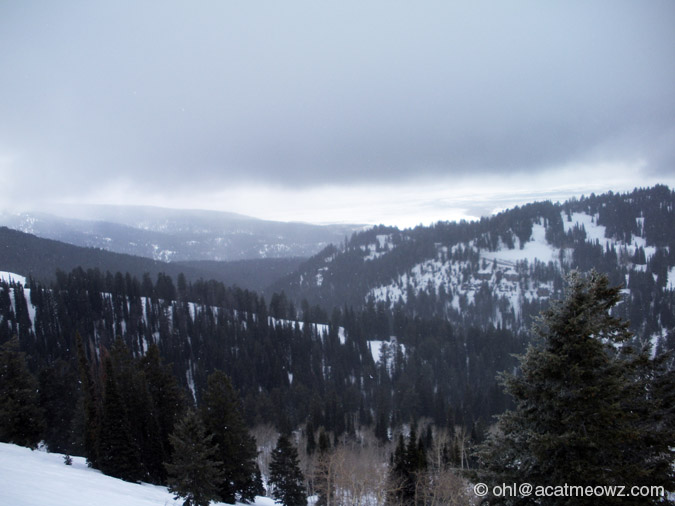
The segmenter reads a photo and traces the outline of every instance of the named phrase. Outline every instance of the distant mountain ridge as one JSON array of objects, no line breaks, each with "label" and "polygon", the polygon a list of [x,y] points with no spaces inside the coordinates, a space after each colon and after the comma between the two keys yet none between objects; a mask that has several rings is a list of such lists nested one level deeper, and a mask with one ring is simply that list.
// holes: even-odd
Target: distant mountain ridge
[{"label": "distant mountain ridge", "polygon": [[89,269],[97,269],[102,272],[122,272],[140,278],[147,273],[154,279],[161,273],[168,275],[175,279],[182,273],[188,280],[211,279],[230,285],[237,285],[242,288],[259,291],[280,277],[293,271],[303,260],[296,258],[269,258],[245,260],[230,262],[177,262],[169,263],[142,257],[112,252],[97,248],[76,246],[62,242],[40,237],[4,227],[0,227],[0,271],[14,272],[23,276],[30,276],[43,282],[53,281],[57,270],[68,272],[78,267]]},{"label": "distant mountain ridge", "polygon": [[330,244],[340,242],[357,230],[364,229],[362,225],[314,225],[306,223],[291,223],[262,220],[233,213],[196,210],[184,210],[139,206],[63,206],[51,208],[46,212],[0,213],[0,225],[44,238],[51,239],[79,246],[96,248],[169,262],[186,261],[226,261],[265,258],[309,257]]}]

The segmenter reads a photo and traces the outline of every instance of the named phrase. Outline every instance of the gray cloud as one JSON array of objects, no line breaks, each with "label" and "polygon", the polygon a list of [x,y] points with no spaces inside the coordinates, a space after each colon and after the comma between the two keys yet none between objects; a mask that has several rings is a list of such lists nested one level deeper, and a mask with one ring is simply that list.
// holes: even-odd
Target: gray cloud
[{"label": "gray cloud", "polygon": [[43,186],[42,190],[73,195],[119,179],[158,192],[181,184],[188,188],[219,187],[235,182],[260,181],[291,186],[472,175],[537,172],[566,164],[642,160],[651,174],[675,175],[675,96],[675,5],[672,1],[552,2],[339,2],[329,5],[312,2],[39,2],[28,0],[0,4],[0,154],[10,187]]}]

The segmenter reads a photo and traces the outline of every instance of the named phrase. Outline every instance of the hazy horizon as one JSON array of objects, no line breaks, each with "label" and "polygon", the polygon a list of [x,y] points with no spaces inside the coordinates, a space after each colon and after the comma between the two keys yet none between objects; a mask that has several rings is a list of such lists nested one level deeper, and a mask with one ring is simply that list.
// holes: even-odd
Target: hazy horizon
[{"label": "hazy horizon", "polygon": [[0,7],[0,175],[0,210],[60,203],[139,205],[217,210],[282,221],[383,224],[410,226],[442,220],[472,219],[534,200],[561,200],[583,194],[626,191],[659,183],[675,187],[675,3],[668,1],[537,2],[529,0],[508,3],[431,1],[413,5],[384,1],[322,5],[307,1],[242,3],[131,2],[101,3],[6,1]]}]

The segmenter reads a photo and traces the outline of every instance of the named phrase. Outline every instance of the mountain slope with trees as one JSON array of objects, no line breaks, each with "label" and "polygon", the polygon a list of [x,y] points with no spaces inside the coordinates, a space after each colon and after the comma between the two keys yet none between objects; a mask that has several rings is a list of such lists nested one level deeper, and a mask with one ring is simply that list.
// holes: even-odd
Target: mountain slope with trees
[{"label": "mountain slope with trees", "polygon": [[440,222],[432,226],[403,230],[382,226],[355,234],[342,245],[329,247],[303,264],[297,272],[272,285],[270,291],[283,292],[292,300],[305,299],[328,309],[346,304],[355,308],[381,303],[388,309],[423,318],[440,317],[458,326],[498,327],[521,331],[529,329],[533,319],[552,299],[561,297],[565,274],[573,269],[586,270],[593,268],[608,274],[612,283],[625,285],[625,302],[617,307],[622,316],[630,320],[639,338],[653,339],[654,345],[673,349],[672,332],[675,322],[675,192],[662,185],[622,194],[593,195],[557,204],[542,202],[518,207],[475,222]]},{"label": "mountain slope with trees", "polygon": [[175,262],[169,263],[133,255],[110,252],[100,248],[76,246],[62,242],[43,238],[4,227],[0,227],[0,268],[47,283],[54,281],[57,270],[68,272],[78,267],[85,269],[97,269],[104,271],[129,273],[139,278],[147,273],[155,279],[159,273],[167,274],[175,279],[182,274],[189,280],[214,279],[229,285],[237,285],[243,288],[259,291],[286,274],[293,271],[303,260],[298,258],[263,258],[228,262],[210,261]]}]

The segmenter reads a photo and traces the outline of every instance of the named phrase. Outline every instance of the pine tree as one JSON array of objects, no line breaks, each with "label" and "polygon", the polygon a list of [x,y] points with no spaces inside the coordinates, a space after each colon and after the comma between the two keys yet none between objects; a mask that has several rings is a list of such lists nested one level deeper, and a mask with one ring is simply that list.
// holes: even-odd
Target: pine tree
[{"label": "pine tree", "polygon": [[202,416],[208,433],[213,435],[214,443],[218,445],[222,462],[223,480],[219,486],[219,494],[224,502],[233,503],[237,500],[244,502],[249,502],[254,500],[256,493],[262,490],[262,483],[257,479],[256,466],[257,447],[254,439],[249,433],[245,425],[241,410],[240,401],[227,375],[220,371],[216,371],[208,377],[202,405]]},{"label": "pine tree", "polygon": [[[674,389],[672,373],[667,373],[643,351],[637,352],[627,343],[632,337],[627,323],[611,315],[610,311],[620,300],[620,287],[610,287],[607,277],[593,271],[585,277],[575,272],[569,276],[566,297],[543,312],[534,329],[538,339],[521,358],[520,375],[505,374],[503,380],[507,391],[516,400],[516,408],[501,415],[496,432],[480,448],[479,455],[482,467],[475,477],[489,485],[499,483],[529,483],[533,485],[620,485],[629,488],[634,485],[661,485],[673,491],[673,411],[664,395]],[[660,499],[656,497],[604,498],[602,504],[654,504]],[[551,498],[545,504],[600,504],[598,497]],[[535,504],[534,498],[519,497],[504,500],[505,504]]]},{"label": "pine tree", "polygon": [[0,441],[15,444],[32,448],[36,448],[41,438],[44,427],[44,417],[43,412],[39,405],[38,383],[27,367],[24,354],[19,351],[19,339],[15,337],[0,348]]},{"label": "pine tree", "polygon": [[213,441],[213,434],[207,434],[200,417],[191,409],[176,425],[175,430],[170,436],[173,453],[172,463],[165,463],[168,473],[169,490],[175,494],[175,498],[184,498],[184,506],[208,506],[212,500],[219,500],[218,485],[223,479],[221,462],[217,460],[219,452],[218,446]]},{"label": "pine tree", "polygon": [[[159,442],[158,455],[164,455],[166,460],[171,460],[171,448],[169,436],[177,422],[185,411],[186,399],[169,367],[162,363],[157,345],[153,343],[149,347],[144,357],[140,360],[139,367],[143,374],[150,398],[155,425],[157,429],[156,436]],[[150,472],[157,481],[162,482],[166,479],[166,470],[161,470],[156,466],[148,466]],[[152,469],[157,469],[153,474]]]},{"label": "pine tree", "polygon": [[99,439],[98,462],[100,470],[105,474],[129,481],[139,481],[144,475],[140,460],[140,450],[137,442],[132,438],[127,410],[119,391],[110,357],[105,358],[105,371],[106,375],[101,426]]},{"label": "pine tree", "polygon": [[305,431],[307,439],[306,451],[307,455],[311,456],[315,451],[317,445],[314,432],[314,426],[311,420],[307,422]]},{"label": "pine tree", "polygon": [[422,482],[422,477],[428,465],[423,439],[417,439],[416,428],[413,423],[407,444],[402,434],[400,434],[391,462],[389,475],[391,493],[388,502],[392,504],[416,504],[420,499],[419,486]]},{"label": "pine tree", "polygon": [[389,487],[391,491],[388,503],[393,504],[409,499],[408,495],[409,484],[411,480],[411,475],[409,465],[407,459],[407,454],[404,436],[400,432],[394,453],[391,458],[389,477]]},{"label": "pine tree", "polygon": [[272,459],[270,465],[270,476],[269,481],[272,486],[272,497],[279,503],[285,506],[307,506],[307,496],[304,484],[304,477],[300,469],[297,449],[292,445],[287,436],[282,434],[278,439],[276,447],[272,453]]},{"label": "pine tree", "polygon": [[76,341],[78,362],[78,366],[82,388],[82,395],[81,402],[84,434],[83,439],[84,452],[87,459],[88,464],[94,468],[98,468],[98,438],[100,422],[100,414],[97,403],[95,386],[87,359],[83,341],[79,332],[76,332]]},{"label": "pine tree", "polygon": [[81,394],[80,389],[76,387],[79,378],[76,371],[71,364],[61,359],[58,359],[52,363],[43,367],[39,373],[40,405],[44,411],[46,428],[43,438],[50,452],[61,453],[70,453],[78,455],[82,454],[81,449],[78,453],[77,441],[81,438],[83,431],[73,432],[72,425],[77,412],[78,398]]}]

